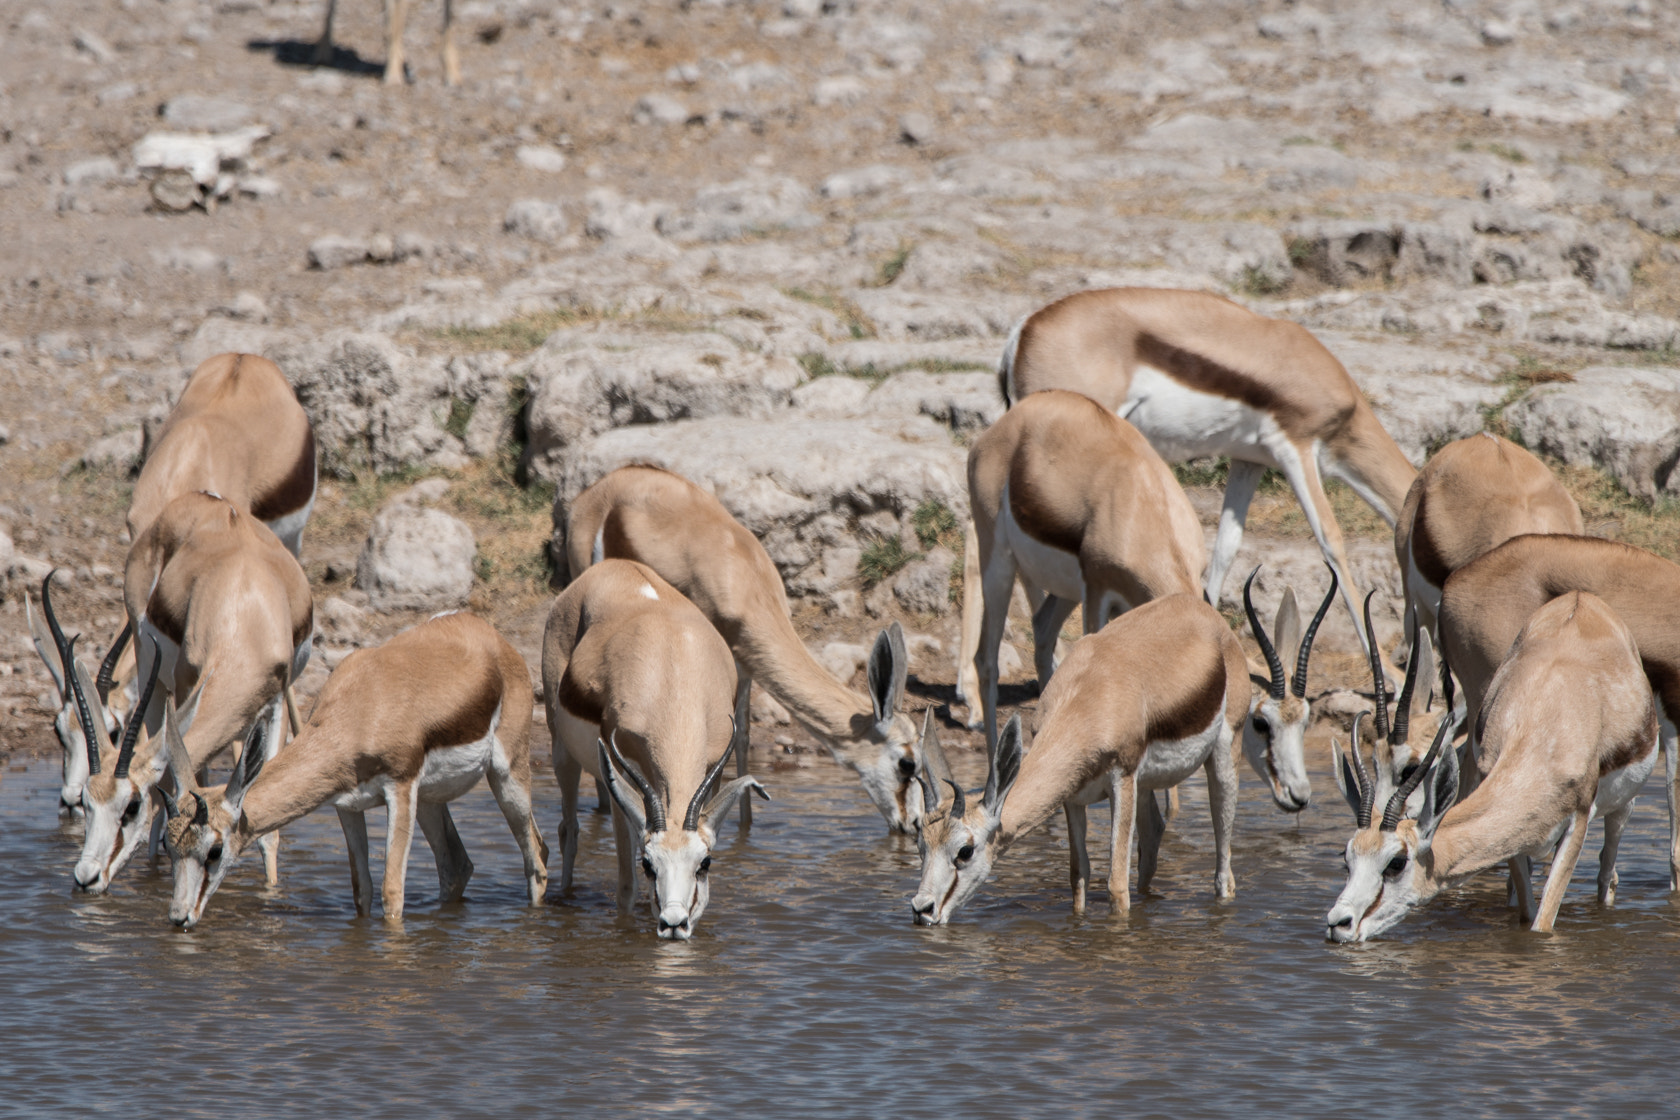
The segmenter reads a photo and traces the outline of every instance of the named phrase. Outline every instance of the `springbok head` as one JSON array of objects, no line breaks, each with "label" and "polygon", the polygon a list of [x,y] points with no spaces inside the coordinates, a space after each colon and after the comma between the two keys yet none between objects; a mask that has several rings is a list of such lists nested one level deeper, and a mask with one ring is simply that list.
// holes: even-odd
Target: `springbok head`
[{"label": "springbok head", "polygon": [[[987,783],[979,798],[967,794],[955,780],[933,728],[931,707],[923,721],[923,764],[918,774],[924,808],[918,840],[923,870],[919,888],[911,903],[915,925],[944,925],[988,878],[995,855],[1003,804],[1018,775],[1023,753],[1020,717],[1014,714],[1002,730],[990,759]],[[944,802],[942,784],[951,790],[950,802]]]},{"label": "springbok head", "polygon": [[[1412,653],[1398,698],[1394,702],[1392,719],[1389,714],[1390,703],[1371,617],[1372,591],[1367,595],[1363,608],[1363,618],[1371,654],[1370,661],[1375,701],[1374,712],[1375,733],[1372,745],[1373,767],[1372,779],[1378,800],[1385,800],[1417,767],[1416,754],[1409,741],[1411,716],[1417,702],[1416,687],[1418,679],[1433,680],[1434,658],[1432,646],[1427,633],[1421,630],[1414,612],[1411,631]],[[1452,706],[1449,691],[1447,705],[1449,714]],[[1448,690],[1452,682],[1448,673]]]},{"label": "springbok head", "polygon": [[[670,828],[664,802],[645,777],[625,759],[616,746],[616,729],[606,741],[598,740],[603,778],[619,810],[623,812],[640,853],[640,867],[650,882],[660,939],[689,940],[709,901],[709,874],[718,823],[732,811],[740,797],[749,791],[768,801],[769,794],[753,775],[734,778],[713,793],[734,750],[734,736],[744,732],[738,728],[731,733],[731,745],[706,774],[689,803],[680,828]],[[627,780],[641,796],[639,802],[624,788]]]},{"label": "springbok head", "polygon": [[908,663],[906,644],[901,627],[896,621],[878,634],[868,660],[867,673],[872,714],[855,718],[852,737],[833,743],[833,754],[841,764],[858,773],[865,791],[895,833],[914,834],[922,808],[913,788],[917,772],[916,729],[911,718],[900,710],[906,686]]},{"label": "springbok head", "polygon": [[[1357,732],[1366,712],[1355,721],[1350,761],[1332,741],[1333,766],[1338,784],[1355,813],[1358,832],[1348,841],[1344,857],[1349,879],[1326,919],[1326,939],[1340,944],[1373,938],[1399,922],[1410,909],[1432,897],[1441,888],[1420,863],[1428,856],[1436,830],[1458,795],[1458,754],[1449,746],[1459,723],[1455,718],[1444,719],[1426,756],[1390,794],[1380,820],[1373,826],[1372,818],[1378,792],[1375,777],[1366,773]],[[1408,800],[1421,788],[1423,800],[1415,818],[1408,815]]]},{"label": "springbok head", "polygon": [[[25,595],[27,619],[34,647],[50,674],[59,701],[53,727],[63,750],[59,810],[60,815],[82,815],[82,789],[89,776],[86,740],[75,712],[75,702],[69,682],[74,655],[71,640],[67,641],[52,606],[51,589],[53,573],[42,582],[41,595],[45,626]],[[116,665],[132,633],[131,625],[126,625],[102,663],[95,682],[108,737],[117,735],[121,726],[106,706]]]},{"label": "springbok head", "polygon": [[[1306,699],[1309,660],[1316,634],[1339,589],[1334,569],[1330,568],[1331,585],[1303,635],[1301,620],[1293,588],[1285,589],[1276,617],[1272,635],[1267,634],[1252,603],[1251,587],[1260,569],[1257,565],[1244,585],[1243,602],[1249,623],[1267,663],[1270,678],[1262,683],[1257,677],[1243,734],[1243,753],[1256,773],[1268,782],[1276,806],[1288,813],[1302,812],[1310,802],[1312,790],[1304,759],[1304,737],[1310,718],[1310,706]],[[1286,657],[1294,672],[1285,675]]]},{"label": "springbok head", "polygon": [[[73,871],[75,887],[89,893],[102,894],[148,834],[154,807],[150,794],[162,774],[165,762],[162,752],[151,750],[152,742],[141,743],[145,718],[162,662],[156,642],[152,642],[144,686],[122,734],[120,745],[113,750],[102,716],[93,714],[88,695],[97,696],[96,686],[82,665],[73,662],[72,691],[84,732],[94,731],[87,748],[89,775],[81,793],[86,825],[82,851]],[[189,723],[201,687],[182,709],[181,723]],[[137,748],[149,748],[136,766]]]},{"label": "springbok head", "polygon": [[254,838],[247,829],[240,829],[243,802],[265,763],[263,720],[257,721],[245,743],[239,761],[225,787],[199,788],[171,705],[165,707],[163,732],[172,770],[177,776],[178,795],[157,787],[167,818],[164,831],[165,843],[174,865],[174,885],[170,911],[171,922],[187,930],[198,924],[209,901],[222,882],[233,861]]}]

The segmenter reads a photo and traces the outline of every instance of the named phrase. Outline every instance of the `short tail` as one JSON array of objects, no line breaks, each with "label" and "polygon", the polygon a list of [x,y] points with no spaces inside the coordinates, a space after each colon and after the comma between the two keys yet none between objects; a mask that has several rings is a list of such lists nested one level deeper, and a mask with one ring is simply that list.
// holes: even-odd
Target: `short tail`
[{"label": "short tail", "polygon": [[1015,324],[1011,331],[1000,359],[997,372],[1000,395],[1007,407],[1012,407],[1013,402],[1011,389],[1015,362],[1021,333],[1027,319],[1023,318]]}]

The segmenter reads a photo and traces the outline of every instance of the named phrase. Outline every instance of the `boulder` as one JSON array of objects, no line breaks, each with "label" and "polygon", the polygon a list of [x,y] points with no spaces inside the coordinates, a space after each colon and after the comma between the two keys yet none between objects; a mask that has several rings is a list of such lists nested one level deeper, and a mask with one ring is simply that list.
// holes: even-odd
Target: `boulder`
[{"label": "boulder", "polygon": [[419,504],[431,495],[406,492],[391,500],[375,518],[357,563],[356,586],[368,595],[370,604],[376,611],[446,609],[464,605],[473,585],[476,543],[472,530],[463,522],[439,510]]},{"label": "boulder", "polygon": [[1613,476],[1631,493],[1648,501],[1680,495],[1680,473],[1674,469],[1680,457],[1680,369],[1669,367],[1621,367],[1595,366],[1576,372],[1571,382],[1540,385],[1505,410],[1504,416],[1511,429],[1529,448],[1574,464],[1596,466]]},{"label": "boulder", "polygon": [[778,177],[763,179],[746,179],[702,188],[688,207],[660,214],[656,224],[660,234],[677,241],[723,241],[734,240],[750,234],[809,227],[819,220],[807,209],[811,199],[808,189],[792,178]]},{"label": "boulder", "polygon": [[1503,399],[1507,387],[1497,381],[1498,367],[1477,352],[1321,332],[1320,338],[1344,364],[1384,426],[1414,465],[1421,465],[1431,451],[1451,441],[1483,430],[1485,413]]},{"label": "boulder", "polygon": [[901,608],[914,613],[940,615],[950,609],[950,573],[956,557],[952,552],[942,547],[935,547],[922,557],[913,561],[898,573],[892,583],[893,594]]},{"label": "boulder", "polygon": [[559,204],[541,199],[527,198],[518,200],[510,205],[503,218],[503,230],[511,234],[538,241],[551,243],[559,239],[566,231],[566,223],[563,210]]},{"label": "boulder", "polygon": [[786,404],[804,375],[797,363],[787,358],[744,352],[724,335],[700,332],[682,334],[676,342],[665,336],[593,339],[580,345],[571,335],[551,340],[521,367],[531,391],[526,421],[528,435],[525,468],[542,478],[555,479],[563,472],[563,464],[581,440],[608,429],[683,419],[733,415],[767,415]]}]

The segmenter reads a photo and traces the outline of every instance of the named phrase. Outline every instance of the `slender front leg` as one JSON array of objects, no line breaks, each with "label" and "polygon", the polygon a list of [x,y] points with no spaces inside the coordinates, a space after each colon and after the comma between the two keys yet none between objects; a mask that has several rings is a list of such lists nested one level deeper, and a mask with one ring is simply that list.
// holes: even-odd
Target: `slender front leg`
[{"label": "slender front leg", "polygon": [[[1034,613],[1032,621],[1033,629],[1035,666],[1041,690],[1049,685],[1056,663],[1056,649],[1062,629],[1077,603],[1047,593],[1043,602]],[[1087,622],[1085,632],[1092,633]]]},{"label": "slender front leg", "polygon": [[988,557],[982,581],[983,601],[981,638],[975,664],[980,683],[984,722],[988,752],[995,750],[997,738],[997,705],[999,678],[998,658],[1015,579],[1015,567],[1012,558],[1001,550]]},{"label": "slender front leg", "polygon": [[[516,763],[504,766],[505,751],[499,748],[493,752],[493,762],[486,774],[487,781],[521,852],[529,899],[532,905],[540,904],[546,895],[548,849],[535,822],[532,808],[530,763],[528,754]],[[573,821],[575,822],[576,779],[573,780]]]},{"label": "slender front leg", "polygon": [[1532,862],[1527,855],[1516,855],[1507,861],[1509,874],[1508,901],[1515,904],[1519,910],[1520,921],[1528,923],[1534,919],[1536,912],[1531,880],[1532,870]]},{"label": "slender front leg", "polygon": [[407,861],[409,856],[417,809],[418,783],[411,782],[388,787],[386,799],[388,817],[382,895],[383,914],[387,921],[399,921],[403,911]]},{"label": "slender front leg", "polygon": [[1137,814],[1138,856],[1138,888],[1140,896],[1148,893],[1149,885],[1158,867],[1159,848],[1165,827],[1165,821],[1153,791],[1139,789],[1141,808]]},{"label": "slender front leg", "polygon": [[364,813],[355,810],[339,808],[337,812],[345,838],[350,866],[354,902],[358,916],[368,916],[371,912],[371,875],[369,863],[369,847]]},{"label": "slender front leg", "polygon": [[461,840],[445,803],[420,801],[417,805],[416,814],[419,825],[433,852],[439,881],[440,904],[452,904],[461,900],[474,868]]},{"label": "slender front leg", "polygon": [[328,0],[325,19],[320,36],[313,45],[310,62],[317,66],[329,64],[333,58],[332,31],[336,5],[336,0]]},{"label": "slender front leg", "polygon": [[1665,759],[1670,830],[1670,893],[1680,892],[1680,764],[1680,737],[1674,724],[1665,716],[1661,723],[1661,738]]},{"label": "slender front leg", "polygon": [[446,85],[455,86],[460,84],[460,67],[455,38],[455,31],[452,8],[453,4],[452,0],[444,0],[443,10],[442,53]]},{"label": "slender front leg", "polygon": [[1216,848],[1216,897],[1226,900],[1235,896],[1235,880],[1231,862],[1231,848],[1239,789],[1239,773],[1234,761],[1229,741],[1216,746],[1204,765]]},{"label": "slender front leg", "polygon": [[[750,701],[751,677],[742,671],[737,663],[738,681],[734,704],[735,735],[733,743],[738,777],[748,774],[748,750],[750,743]],[[750,830],[752,823],[751,796],[740,798],[740,829],[744,833]]]},{"label": "slender front leg", "polygon": [[1112,914],[1123,915],[1129,913],[1130,859],[1136,824],[1137,775],[1135,771],[1129,774],[1122,774],[1117,767],[1110,774],[1110,792],[1112,811],[1111,834],[1111,863],[1108,883]]},{"label": "slender front leg", "polygon": [[1087,846],[1087,812],[1085,807],[1069,801],[1063,804],[1068,829],[1070,881],[1073,897],[1072,911],[1077,915],[1085,913],[1090,873],[1090,865]]},{"label": "slender front leg", "polygon": [[628,914],[632,910],[636,894],[636,858],[639,853],[639,838],[632,836],[630,826],[625,813],[618,812],[613,815],[618,867],[617,907],[620,914]]},{"label": "slender front leg", "polygon": [[1549,869],[1538,915],[1531,926],[1533,932],[1550,932],[1585,840],[1589,819],[1588,811],[1582,810],[1577,812]]},{"label": "slender front leg", "polygon": [[1230,459],[1228,480],[1214,546],[1207,570],[1204,591],[1209,601],[1217,607],[1221,601],[1223,581],[1240,547],[1250,504],[1266,469],[1265,465],[1239,459]]},{"label": "slender front leg", "polygon": [[580,830],[578,807],[579,786],[582,770],[556,733],[552,748],[555,772],[562,799],[562,817],[559,830],[559,841],[562,858],[560,889],[563,896],[570,893]]},{"label": "slender front leg", "polygon": [[400,84],[405,81],[403,37],[406,18],[407,0],[385,0],[385,9],[388,47],[387,62],[382,81],[387,85]]},{"label": "slender front leg", "polygon": [[975,662],[981,638],[982,602],[981,571],[977,533],[972,519],[966,528],[963,563],[963,581],[960,641],[956,672],[956,698],[970,708],[969,728],[973,729],[980,724],[973,711],[980,699],[980,687]]},{"label": "slender front leg", "polygon": [[[283,694],[272,702],[268,715],[269,727],[263,739],[263,751],[265,764],[272,761],[278,753],[284,740],[284,724],[287,694],[283,689]],[[280,848],[280,832],[276,830],[259,837],[258,845],[263,857],[267,885],[271,890],[279,886],[278,859]]]},{"label": "slender front leg", "polygon": [[1629,803],[1605,818],[1605,833],[1600,855],[1600,863],[1598,879],[1598,900],[1601,906],[1614,906],[1617,882],[1616,861],[1621,837],[1632,810],[1633,799]]},{"label": "slender front leg", "polygon": [[1166,799],[1165,820],[1170,821],[1176,818],[1180,810],[1180,798],[1179,789],[1176,785],[1169,788],[1166,792]]}]

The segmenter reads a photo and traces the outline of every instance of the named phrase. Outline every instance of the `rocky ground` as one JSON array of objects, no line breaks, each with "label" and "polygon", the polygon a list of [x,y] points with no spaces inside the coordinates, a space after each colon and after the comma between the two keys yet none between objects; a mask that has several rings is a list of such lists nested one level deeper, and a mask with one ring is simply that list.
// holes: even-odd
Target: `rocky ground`
[{"label": "rocky ground", "polygon": [[[303,547],[322,630],[307,692],[343,654],[446,604],[482,609],[533,657],[550,593],[550,544],[572,495],[621,462],[654,460],[702,481],[763,539],[787,582],[803,634],[835,672],[851,674],[872,631],[894,616],[913,634],[914,693],[949,701],[955,636],[951,574],[965,508],[964,443],[1001,410],[991,370],[1010,324],[1035,306],[1082,287],[1131,283],[1209,289],[1311,326],[1342,359],[1411,457],[1489,425],[1552,457],[1584,504],[1591,530],[1676,553],[1671,501],[1680,495],[1680,10],[1656,0],[1311,4],[1100,0],[818,0],[567,3],[485,0],[456,4],[465,83],[442,86],[434,7],[421,4],[407,36],[414,83],[383,87],[379,5],[343,0],[332,66],[302,65],[325,5],[255,0],[19,1],[0,14],[0,755],[48,746],[51,685],[28,643],[21,597],[56,565],[70,628],[114,632],[128,488],[145,436],[198,360],[233,348],[280,361],[316,422],[329,475]],[[1294,502],[1274,487],[1257,501],[1239,570],[1265,559],[1264,604],[1294,580],[1310,597],[1323,578]],[[1400,592],[1386,527],[1345,492],[1337,500],[1364,585]],[[1313,691],[1359,682],[1346,618],[1327,622]],[[1201,463],[1181,474],[1211,526],[1219,466]],[[761,703],[762,737],[796,750],[805,738]]]}]

